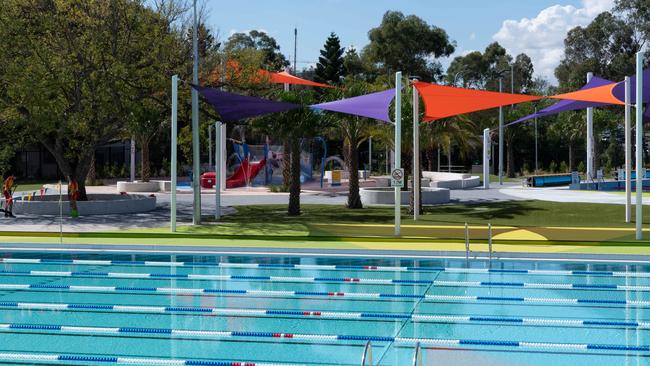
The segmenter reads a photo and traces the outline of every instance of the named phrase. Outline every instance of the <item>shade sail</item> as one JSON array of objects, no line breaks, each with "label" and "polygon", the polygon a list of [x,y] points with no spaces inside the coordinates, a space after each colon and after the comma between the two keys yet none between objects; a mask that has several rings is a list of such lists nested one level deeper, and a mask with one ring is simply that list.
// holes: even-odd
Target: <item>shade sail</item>
[{"label": "shade sail", "polygon": [[336,101],[312,105],[311,107],[316,109],[344,113],[358,116],[371,118],[387,122],[391,122],[389,115],[389,108],[391,103],[395,96],[395,89],[382,91],[361,96],[348,98]]},{"label": "shade sail", "polygon": [[613,90],[616,84],[610,84],[601,86],[558,95],[550,96],[548,98],[580,101],[601,103],[619,105],[625,104],[613,95]]},{"label": "shade sail", "polygon": [[538,100],[543,97],[518,94],[514,94],[494,92],[445,86],[421,82],[415,82],[414,84],[422,97],[425,105],[425,121],[430,121],[467,113],[479,111],[494,108],[501,106]]},{"label": "shade sail", "polygon": [[[643,71],[643,103],[650,103],[650,68]],[[616,84],[613,89],[613,93],[615,97],[619,100],[624,103],[625,99],[625,82],[623,81]],[[631,104],[636,104],[636,75],[630,76],[631,90]]]},{"label": "shade sail", "polygon": [[335,87],[325,84],[319,83],[312,81],[300,78],[292,75],[287,72],[271,72],[263,70],[260,70],[261,75],[267,75],[271,83],[282,84],[303,85],[320,87],[333,88]]},{"label": "shade sail", "polygon": [[295,109],[303,107],[297,104],[273,101],[265,99],[225,92],[217,89],[192,85],[213,107],[217,111],[221,117],[223,122],[234,122],[248,118],[272,113],[289,111]]},{"label": "shade sail", "polygon": [[[561,112],[585,109],[591,107],[597,107],[610,105],[606,103],[600,103],[572,100],[562,100],[535,113],[529,115],[519,119],[506,125],[508,126],[526,121],[532,119],[556,114]],[[614,82],[595,76],[579,90],[589,89],[606,85],[614,84]]]}]

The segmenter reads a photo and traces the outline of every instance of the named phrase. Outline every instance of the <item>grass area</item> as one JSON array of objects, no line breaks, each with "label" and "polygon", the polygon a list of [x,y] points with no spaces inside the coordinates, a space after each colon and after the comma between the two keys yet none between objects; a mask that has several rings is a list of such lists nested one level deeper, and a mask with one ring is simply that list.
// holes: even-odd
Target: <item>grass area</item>
[{"label": "grass area", "polygon": [[[490,202],[473,204],[454,204],[426,207],[425,212],[417,223],[423,225],[461,225],[466,222],[475,225],[491,223],[493,225],[520,226],[533,227],[537,226],[570,227],[575,226],[598,227],[635,227],[624,222],[624,205],[581,203],[563,203],[531,200],[525,201]],[[259,224],[315,224],[348,223],[371,224],[389,224],[393,222],[393,207],[372,207],[359,210],[351,210],[331,205],[302,205],[302,215],[295,217],[286,216],[286,205],[253,205],[251,206],[239,206],[235,214],[224,217],[223,221],[243,225],[254,223]],[[402,224],[416,224],[413,220],[408,218],[404,207]],[[650,211],[645,209],[644,222],[650,222]]]},{"label": "grass area", "polygon": [[16,191],[19,192],[23,192],[38,191],[45,184],[49,184],[53,182],[42,181],[38,181],[24,182],[16,181],[17,186]]}]

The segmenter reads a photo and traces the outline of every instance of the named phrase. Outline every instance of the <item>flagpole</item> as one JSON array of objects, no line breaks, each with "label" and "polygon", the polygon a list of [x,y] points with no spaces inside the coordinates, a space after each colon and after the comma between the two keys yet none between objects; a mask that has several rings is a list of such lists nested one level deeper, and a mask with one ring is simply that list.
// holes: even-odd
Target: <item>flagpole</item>
[{"label": "flagpole", "polygon": [[631,168],[632,161],[631,150],[631,85],[630,78],[626,76],[624,84],[625,86],[625,121],[624,130],[625,152],[625,194],[626,198],[625,205],[625,222],[630,224],[631,220],[631,173],[632,175]]},{"label": "flagpole", "polygon": [[170,168],[171,180],[170,215],[170,228],[172,232],[176,232],[176,221],[177,217],[176,202],[177,174],[177,98],[178,75],[174,75],[172,78],[172,100],[171,123],[171,164]]},{"label": "flagpole", "polygon": [[[193,180],[192,184],[193,188],[193,224],[198,226],[201,222],[201,198],[200,175],[200,161],[199,130],[199,120],[198,91],[193,87],[191,91],[192,117],[192,142]],[[198,40],[196,0],[194,0],[193,5],[193,83],[198,86]]]},{"label": "flagpole", "polygon": [[[413,206],[414,210],[413,215],[413,220],[418,220],[420,215],[420,187],[421,183],[420,178],[420,158],[419,135],[419,95],[415,83],[412,87],[413,93],[412,107],[413,113],[413,186]],[[417,79],[413,79],[413,83],[417,82]]]}]

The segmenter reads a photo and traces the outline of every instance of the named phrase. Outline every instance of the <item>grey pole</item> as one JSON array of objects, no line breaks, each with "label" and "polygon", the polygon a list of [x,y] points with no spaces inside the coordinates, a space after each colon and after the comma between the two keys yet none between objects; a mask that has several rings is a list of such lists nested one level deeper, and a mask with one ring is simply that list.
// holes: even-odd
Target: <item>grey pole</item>
[{"label": "grey pole", "polygon": [[490,174],[489,170],[490,154],[490,129],[486,128],[483,132],[483,189],[490,189]]},{"label": "grey pole", "polygon": [[437,154],[437,171],[440,172],[441,168],[441,150],[439,146],[438,145]]},{"label": "grey pole", "polygon": [[372,136],[370,136],[368,141],[369,147],[368,160],[369,158],[368,165],[368,178],[371,174],[372,170]]},{"label": "grey pole", "polygon": [[[593,155],[594,149],[593,122],[593,108],[587,108],[587,168],[587,180],[593,180],[594,175],[593,168],[594,159]],[[589,72],[587,75],[587,83],[593,78],[593,73]]]},{"label": "grey pole", "polygon": [[[193,174],[193,224],[198,226],[201,222],[201,202],[200,179],[200,158],[199,135],[199,120],[198,91],[192,87],[191,95],[192,105],[192,126]],[[197,19],[196,0],[194,0],[193,5],[193,83],[198,86],[198,48]]]},{"label": "grey pole", "polygon": [[171,182],[171,188],[170,207],[171,211],[170,216],[170,228],[172,232],[176,232],[176,199],[177,177],[177,98],[178,75],[174,75],[172,78],[172,100],[171,123],[171,164],[170,168]]},{"label": "grey pole", "polygon": [[[209,164],[207,164],[211,167],[213,166],[212,151],[212,130],[213,126],[209,124],[208,129],[208,140],[209,160]],[[215,129],[215,134],[217,133]],[[216,169],[215,172],[217,172]],[[215,125],[216,127],[216,122]]]},{"label": "grey pole", "polygon": [[632,158],[631,153],[631,83],[630,78],[626,76],[625,79],[625,122],[624,129],[625,151],[625,193],[626,197],[625,210],[625,219],[626,223],[630,223],[632,219],[631,218],[631,173]]},{"label": "grey pole", "polygon": [[448,145],[448,171],[450,174],[451,170],[451,163],[452,165],[451,158],[451,140]]},{"label": "grey pole", "polygon": [[[395,137],[395,144],[394,148],[395,152],[395,157],[394,168],[397,169],[401,168],[401,86],[402,72],[396,72],[395,77]],[[401,228],[401,187],[394,187],[394,217],[395,225],[394,232],[395,236],[400,236]]]},{"label": "grey pole", "polygon": [[[413,219],[418,221],[420,210],[420,187],[421,183],[420,178],[420,158],[419,135],[419,96],[418,91],[415,85],[412,86],[413,94],[412,106],[413,114],[413,179],[413,188],[414,208]],[[417,79],[413,80],[417,82]]]},{"label": "grey pole", "polygon": [[[534,122],[534,126],[535,132],[534,130],[535,146],[535,173],[537,173],[538,169],[538,132],[537,117],[535,117]],[[537,108],[535,108],[535,114],[537,114]]]},{"label": "grey pole", "polygon": [[636,214],[635,218],[636,228],[636,240],[642,240],[643,211],[642,202],[643,178],[644,174],[643,169],[643,52],[639,51],[636,55]]},{"label": "grey pole", "polygon": [[130,143],[130,182],[134,182],[136,178],[136,144],[135,139],[136,138],[132,137]]},{"label": "grey pole", "polygon": [[215,208],[215,219],[220,221],[221,213],[221,177],[219,176],[221,173],[222,156],[222,152],[220,146],[221,136],[222,130],[221,126],[221,122],[216,121],[214,126],[215,130],[215,152],[214,150],[215,158]]},{"label": "grey pole", "polygon": [[[503,183],[503,162],[504,158],[503,154],[504,142],[504,121],[503,108],[501,105],[499,108],[499,122],[498,131],[499,135],[498,140],[499,140],[498,147],[499,156],[498,167],[498,174],[499,184],[502,185]],[[499,77],[499,92],[502,92],[502,77]]]},{"label": "grey pole", "polygon": [[294,72],[293,74],[297,76],[297,37],[298,31],[297,33],[297,28],[294,28],[294,61],[293,59]]}]

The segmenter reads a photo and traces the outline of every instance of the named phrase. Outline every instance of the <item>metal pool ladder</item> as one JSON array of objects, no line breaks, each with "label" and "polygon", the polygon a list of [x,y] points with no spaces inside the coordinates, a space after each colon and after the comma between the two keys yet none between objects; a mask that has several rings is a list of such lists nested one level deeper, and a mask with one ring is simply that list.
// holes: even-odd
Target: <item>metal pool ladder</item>
[{"label": "metal pool ladder", "polygon": [[371,341],[368,341],[365,346],[364,349],[361,359],[361,366],[372,366],[372,348]]},{"label": "metal pool ladder", "polygon": [[412,366],[423,366],[422,356],[422,352],[420,342],[417,342],[415,348],[415,352],[414,354]]}]

